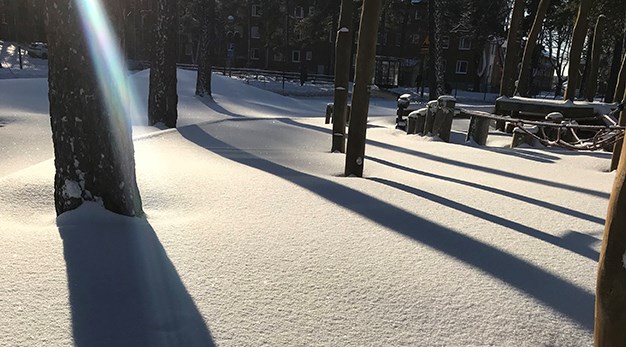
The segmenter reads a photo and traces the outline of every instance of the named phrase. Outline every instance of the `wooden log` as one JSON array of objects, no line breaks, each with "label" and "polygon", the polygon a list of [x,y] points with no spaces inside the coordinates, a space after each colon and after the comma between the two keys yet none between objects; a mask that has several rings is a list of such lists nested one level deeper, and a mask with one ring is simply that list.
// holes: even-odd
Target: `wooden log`
[{"label": "wooden log", "polygon": [[[408,117],[407,130],[407,134],[418,134],[422,135],[424,131],[424,128],[427,111],[427,108],[423,108],[411,112]],[[414,122],[413,124],[410,122]]]},{"label": "wooden log", "polygon": [[451,129],[455,111],[456,99],[452,96],[440,96],[438,99],[438,107],[436,120],[437,126],[433,133],[441,138],[444,142],[449,142],[450,140]]},{"label": "wooden log", "polygon": [[472,115],[470,119],[470,123],[466,139],[466,142],[472,140],[478,144],[483,146],[486,145],[486,141],[488,136],[491,119],[474,115]]},{"label": "wooden log", "polygon": [[530,135],[526,131],[533,133],[537,133],[539,129],[535,125],[530,127],[525,127],[526,132],[518,127],[513,130],[513,135],[511,144],[511,148],[519,147],[521,145],[526,144],[532,146],[535,144],[535,138]]},{"label": "wooden log", "polygon": [[413,114],[410,114],[407,118],[406,133],[409,134],[417,134],[417,115]]},{"label": "wooden log", "polygon": [[423,133],[426,135],[432,133],[438,102],[437,100],[432,100],[427,103],[427,112],[426,116],[424,129]]}]

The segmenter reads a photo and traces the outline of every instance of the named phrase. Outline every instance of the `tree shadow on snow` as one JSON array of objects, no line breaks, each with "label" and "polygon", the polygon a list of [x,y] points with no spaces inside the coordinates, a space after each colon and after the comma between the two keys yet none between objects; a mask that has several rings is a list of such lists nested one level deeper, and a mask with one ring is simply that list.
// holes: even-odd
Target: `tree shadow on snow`
[{"label": "tree shadow on snow", "polygon": [[593,331],[594,296],[585,290],[524,260],[489,245],[425,219],[369,195],[326,179],[304,173],[276,163],[242,150],[215,138],[196,125],[177,129],[183,137],[203,148],[232,161],[269,173],[301,187],[331,202],[357,214],[375,223],[407,236],[425,245],[450,256],[490,275],[533,297],[539,301],[573,320],[589,331]]},{"label": "tree shadow on snow", "polygon": [[[415,156],[424,159],[483,172],[491,174],[510,178],[542,185],[549,187],[557,188],[597,197],[608,199],[609,195],[608,193],[575,186],[567,184],[519,174],[498,169],[460,161],[410,149],[369,139],[367,139],[367,145],[374,146],[388,150]],[[284,123],[319,132],[328,133],[328,129],[308,124],[304,124],[296,122],[290,119],[282,118],[276,120]]]},{"label": "tree shadow on snow", "polygon": [[392,168],[420,175],[470,187],[482,190],[517,200],[522,202],[531,204],[555,211],[560,213],[589,221],[597,224],[604,225],[605,221],[603,218],[598,217],[562,206],[528,196],[497,188],[459,179],[436,174],[411,168],[378,158],[369,156],[366,156],[366,159]]},{"label": "tree shadow on snow", "polygon": [[57,222],[60,234],[63,240],[71,308],[74,344],[78,346],[215,346],[206,324],[151,226],[146,219],[121,217],[114,222],[105,221],[101,223],[74,218],[64,219],[62,223]]}]

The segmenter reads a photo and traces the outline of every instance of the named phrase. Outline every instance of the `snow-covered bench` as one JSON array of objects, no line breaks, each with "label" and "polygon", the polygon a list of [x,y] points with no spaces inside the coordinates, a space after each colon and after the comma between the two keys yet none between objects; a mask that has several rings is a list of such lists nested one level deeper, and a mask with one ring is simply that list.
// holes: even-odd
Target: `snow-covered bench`
[{"label": "snow-covered bench", "polygon": [[531,119],[544,119],[545,116],[553,112],[560,112],[565,118],[572,119],[592,118],[595,116],[594,111],[594,107],[588,103],[557,100],[550,100],[515,97],[511,98],[507,97],[501,97],[496,100],[496,114],[501,115],[508,115],[514,118]]}]

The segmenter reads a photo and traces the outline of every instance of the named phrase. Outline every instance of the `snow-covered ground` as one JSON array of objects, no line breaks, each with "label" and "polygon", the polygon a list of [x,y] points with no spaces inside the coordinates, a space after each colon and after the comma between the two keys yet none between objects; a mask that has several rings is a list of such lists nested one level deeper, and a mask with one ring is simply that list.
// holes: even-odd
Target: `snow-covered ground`
[{"label": "snow-covered ground", "polygon": [[[408,135],[394,129],[395,101],[374,99],[368,135],[364,179],[342,177],[344,155],[330,153],[330,126],[322,123],[327,98],[292,98],[265,91],[222,76],[214,76],[215,103],[194,97],[194,72],[179,70],[179,127],[171,131],[135,124],[137,173],[147,219],[133,219],[114,215],[91,203],[55,219],[52,182],[54,172],[44,79],[0,80],[0,271],[0,346],[339,346],[592,346],[594,291],[598,253],[607,202],[614,175],[606,172],[610,159],[607,153],[581,153],[529,148],[511,149],[494,146],[511,140],[505,135],[493,133],[490,147],[467,146],[462,140],[467,121],[457,120],[452,144]],[[132,75],[143,96],[147,92],[147,71]]]}]

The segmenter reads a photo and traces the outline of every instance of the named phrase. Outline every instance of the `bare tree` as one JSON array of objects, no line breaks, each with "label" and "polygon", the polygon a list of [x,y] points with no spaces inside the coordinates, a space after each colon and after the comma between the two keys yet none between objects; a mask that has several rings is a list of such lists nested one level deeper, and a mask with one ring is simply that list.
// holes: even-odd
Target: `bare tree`
[{"label": "bare tree", "polygon": [[371,83],[374,75],[377,35],[382,4],[382,0],[365,0],[363,1],[359,33],[355,73],[355,79],[350,123],[347,147],[345,171],[346,176],[354,175],[360,177],[363,175],[363,170],[365,151],[366,133]]},{"label": "bare tree", "polygon": [[201,28],[201,32],[199,46],[198,69],[195,94],[199,96],[205,96],[212,97],[211,78],[212,75],[213,51],[212,47],[216,44],[216,28],[215,24],[216,12],[216,5],[215,0],[207,0],[200,3],[200,9],[201,13],[200,20],[202,21]]},{"label": "bare tree", "polygon": [[537,40],[543,24],[544,19],[550,3],[550,0],[540,0],[537,9],[531,30],[528,37],[524,50],[523,57],[518,79],[517,91],[516,93],[522,96],[528,96],[529,82],[531,63],[532,57],[536,48]]},{"label": "bare tree", "polygon": [[[140,194],[136,183],[134,153],[129,118],[121,104],[121,97],[116,104],[106,104],[114,101],[115,90],[118,86],[99,84],[99,78],[111,80],[111,76],[98,75],[94,61],[102,52],[90,51],[87,37],[83,29],[79,11],[81,5],[72,0],[47,0],[46,5],[48,20],[49,75],[48,81],[49,89],[50,115],[55,157],[55,205],[57,214],[74,209],[86,201],[100,202],[110,211],[131,216],[143,215]],[[114,22],[120,19],[113,17]]]},{"label": "bare tree", "polygon": [[[595,320],[595,347],[614,346],[624,346],[626,342],[626,295],[626,217],[626,209],[626,152],[621,152],[620,164],[617,170],[608,208],[599,262],[596,289]],[[621,111],[621,119],[626,118],[626,111]]]},{"label": "bare tree", "polygon": [[353,0],[342,0],[339,24],[339,28],[337,32],[335,61],[335,83],[333,113],[333,126],[332,143],[331,152],[345,153],[345,130],[347,114],[347,108],[348,90],[350,74],[351,53],[352,47],[352,20]]},{"label": "bare tree", "polygon": [[565,100],[574,100],[580,77],[580,63],[588,25],[587,17],[591,8],[592,2],[591,0],[581,0],[575,25],[573,30],[572,41],[570,52],[568,74],[568,82],[564,97]]},{"label": "bare tree", "polygon": [[176,87],[177,80],[176,73],[176,65],[178,26],[177,0],[155,0],[154,3],[153,13],[156,17],[150,74],[148,110],[148,116],[149,124],[153,125],[159,122],[163,123],[168,127],[172,128],[176,127],[177,117],[177,105],[178,99]]},{"label": "bare tree", "polygon": [[515,90],[515,78],[517,75],[517,69],[519,56],[519,52],[521,44],[521,37],[519,34],[520,25],[523,18],[525,6],[524,0],[515,0],[512,12],[507,39],[506,53],[505,58],[503,72],[500,89],[500,95],[512,97]]},{"label": "bare tree", "polygon": [[598,72],[599,66],[600,57],[602,46],[602,34],[604,30],[606,19],[605,15],[599,15],[595,26],[593,39],[592,44],[592,55],[590,61],[589,74],[587,78],[587,83],[585,89],[585,97],[588,101],[592,101],[596,93],[597,87]]}]

